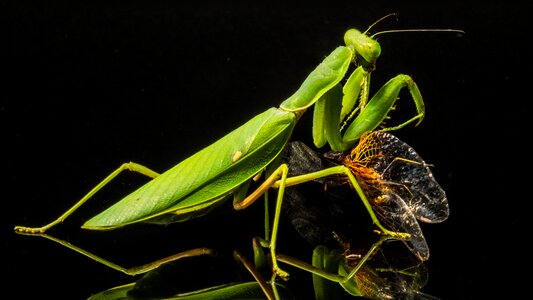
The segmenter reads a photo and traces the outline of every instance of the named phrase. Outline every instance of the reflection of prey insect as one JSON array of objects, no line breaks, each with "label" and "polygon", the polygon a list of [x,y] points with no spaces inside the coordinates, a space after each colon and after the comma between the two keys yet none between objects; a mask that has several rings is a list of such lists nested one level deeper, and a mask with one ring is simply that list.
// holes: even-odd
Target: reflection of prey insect
[{"label": "reflection of prey insect", "polygon": [[[392,252],[388,247],[396,243],[384,243],[388,237],[384,237],[374,244],[366,255],[362,256],[350,252],[349,244],[343,244],[349,248],[341,246],[341,249],[330,249],[322,245],[317,246],[313,252],[313,268],[307,269],[313,273],[313,280],[317,300],[324,299],[340,299],[346,294],[343,290],[354,296],[360,296],[370,299],[382,300],[391,299],[418,299],[433,300],[438,298],[420,291],[428,281],[428,272],[424,264],[409,254],[399,254],[395,248]],[[287,262],[298,262],[287,257]],[[333,274],[337,274],[339,279],[330,280],[334,278]],[[337,293],[338,297],[330,297]],[[328,274],[318,270],[329,272]],[[285,256],[280,261],[284,261]]]},{"label": "reflection of prey insect", "polygon": [[[434,178],[428,166],[416,152],[408,145],[389,133],[381,132],[372,132],[362,138],[357,146],[350,151],[342,153],[326,153],[327,157],[334,158],[349,169],[356,179],[356,185],[349,181],[354,189],[360,189],[378,216],[391,230],[409,233],[411,237],[405,241],[410,250],[421,260],[427,260],[429,256],[429,249],[417,220],[428,223],[436,223],[444,221],[448,216],[449,210],[446,195]],[[312,161],[321,161],[316,156],[312,158],[311,149],[301,150],[306,145],[300,145],[300,151],[305,151],[306,155],[298,155]],[[299,165],[301,169],[306,163],[292,161],[289,165]]]}]

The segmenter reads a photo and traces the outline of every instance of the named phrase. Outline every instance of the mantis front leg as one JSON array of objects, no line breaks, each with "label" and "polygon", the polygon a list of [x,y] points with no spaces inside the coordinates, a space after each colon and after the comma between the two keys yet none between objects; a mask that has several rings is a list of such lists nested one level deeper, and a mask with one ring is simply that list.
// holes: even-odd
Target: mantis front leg
[{"label": "mantis front leg", "polygon": [[349,143],[354,141],[366,133],[378,127],[385,119],[398,97],[400,90],[406,87],[409,91],[416,106],[417,114],[410,119],[398,125],[381,129],[383,131],[397,130],[417,120],[416,125],[420,124],[425,115],[425,107],[423,99],[419,89],[417,85],[409,75],[400,74],[390,80],[376,93],[362,110],[356,119],[347,128],[343,138],[343,143]]},{"label": "mantis front leg", "polygon": [[[338,85],[329,91],[316,103],[314,108],[313,129],[314,144],[318,147],[322,147],[327,141],[333,151],[343,151],[354,146],[357,140],[367,133],[375,129],[382,124],[397,99],[401,89],[407,87],[412,97],[416,107],[417,113],[414,117],[398,125],[381,129],[381,131],[397,130],[415,121],[421,122],[425,114],[425,106],[420,92],[417,85],[410,76],[402,74],[398,75],[390,80],[367,102],[369,74],[359,67],[350,78],[343,89]],[[350,118],[346,111],[360,111],[357,116],[341,136],[341,124]],[[359,106],[353,110],[356,98],[359,98]]]}]

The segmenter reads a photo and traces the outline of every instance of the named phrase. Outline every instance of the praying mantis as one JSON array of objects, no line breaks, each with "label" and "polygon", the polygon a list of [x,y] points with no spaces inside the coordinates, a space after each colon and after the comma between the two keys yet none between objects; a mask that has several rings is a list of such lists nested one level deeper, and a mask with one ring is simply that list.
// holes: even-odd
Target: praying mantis
[{"label": "praying mantis", "polygon": [[[285,187],[302,183],[321,176],[329,176],[333,174],[345,174],[354,186],[358,186],[357,180],[344,169],[337,169],[317,174],[311,174],[288,178],[288,165],[279,162],[280,154],[291,137],[292,131],[304,112],[313,105],[313,137],[316,147],[323,147],[328,143],[332,150],[343,151],[351,148],[366,133],[373,131],[381,125],[393,107],[401,90],[407,88],[410,93],[416,108],[415,116],[395,126],[383,130],[399,129],[414,122],[418,124],[423,120],[425,113],[424,101],[416,84],[410,76],[402,74],[390,79],[370,98],[370,76],[381,53],[380,44],[367,31],[362,32],[356,29],[347,30],[344,36],[345,45],[335,48],[308,76],[297,91],[277,107],[270,108],[208,146],[163,173],[156,172],[140,164],[132,162],[124,163],[93,188],[73,206],[55,220],[41,227],[14,226],[15,233],[46,236],[46,231],[62,222],[123,171],[133,171],[153,179],[83,224],[82,228],[92,230],[111,230],[139,222],[151,222],[166,223],[179,222],[206,214],[232,196],[234,209],[241,210],[250,206],[271,188],[278,189],[276,207],[270,237],[264,241],[264,246],[269,248],[274,273],[283,279],[288,279],[289,274],[277,265],[276,245],[282,201]],[[375,226],[385,235],[401,239],[409,238],[408,234],[389,230],[379,221],[362,191],[356,188]],[[266,177],[262,184],[252,192],[248,192],[251,181],[259,179],[262,174]],[[106,261],[98,260],[114,269],[118,267]],[[134,273],[152,269],[157,265],[151,265]],[[195,255],[206,254],[200,250]],[[82,249],[73,249],[81,253]]]}]

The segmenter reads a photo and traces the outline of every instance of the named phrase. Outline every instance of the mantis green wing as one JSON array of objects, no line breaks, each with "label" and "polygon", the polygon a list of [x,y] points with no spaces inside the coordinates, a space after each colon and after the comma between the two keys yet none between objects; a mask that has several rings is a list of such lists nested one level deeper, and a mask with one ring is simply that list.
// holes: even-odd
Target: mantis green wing
[{"label": "mantis green wing", "polygon": [[86,222],[82,227],[89,229],[109,229],[126,225],[132,223],[147,220],[161,215],[175,212],[181,219],[198,215],[210,208],[231,194],[242,184],[260,172],[281,152],[290,136],[295,123],[294,114],[285,112],[275,108],[272,108],[252,119],[216,142],[193,155],[144,185],[104,211]]}]

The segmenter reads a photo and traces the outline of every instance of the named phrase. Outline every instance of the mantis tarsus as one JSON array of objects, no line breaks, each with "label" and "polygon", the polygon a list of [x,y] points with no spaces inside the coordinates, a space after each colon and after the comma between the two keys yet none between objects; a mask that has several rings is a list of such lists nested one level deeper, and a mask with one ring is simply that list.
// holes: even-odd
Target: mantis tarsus
[{"label": "mantis tarsus", "polygon": [[[144,221],[157,221],[161,223],[178,222],[203,215],[229,197],[234,196],[234,209],[247,208],[271,187],[278,188],[277,202],[271,234],[266,243],[270,250],[274,273],[284,279],[288,279],[288,273],[279,268],[276,259],[276,244],[283,192],[286,185],[310,181],[312,176],[328,176],[329,172],[291,179],[287,178],[288,166],[279,162],[279,155],[291,137],[292,130],[303,113],[314,104],[313,137],[317,146],[321,147],[328,143],[332,149],[341,151],[351,148],[362,135],[377,128],[388,115],[403,88],[407,87],[413,98],[417,112],[414,117],[389,129],[397,129],[415,121],[419,122],[423,119],[425,112],[423,99],[417,86],[410,76],[401,74],[388,81],[373,97],[369,99],[370,75],[381,52],[380,44],[366,32],[350,29],[344,35],[345,46],[339,46],[330,53],[304,81],[300,88],[277,108],[270,108],[210,145],[161,174],[134,162],[124,163],[92,189],[71,208],[51,223],[39,228],[15,226],[15,232],[25,234],[44,235],[47,230],[63,221],[102,188],[124,170],[134,171],[153,179],[85,223],[82,227],[91,230],[109,230]],[[363,194],[358,191],[375,225],[386,235],[406,239],[407,234],[390,231],[379,222]],[[253,193],[247,194],[250,182],[264,172],[266,179]],[[355,64],[355,70],[348,76],[351,64]],[[356,179],[351,178],[353,184],[357,185]],[[341,125],[345,127],[341,136]]]}]

